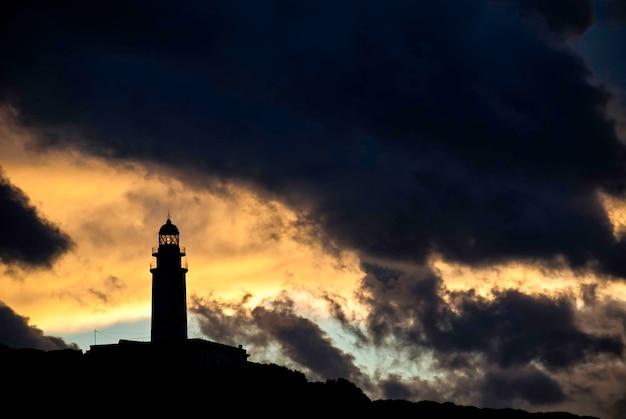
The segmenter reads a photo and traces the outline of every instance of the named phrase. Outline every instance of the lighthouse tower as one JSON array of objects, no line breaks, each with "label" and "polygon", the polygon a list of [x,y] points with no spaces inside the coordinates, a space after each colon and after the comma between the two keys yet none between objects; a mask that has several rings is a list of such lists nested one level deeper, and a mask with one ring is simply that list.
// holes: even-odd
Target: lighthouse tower
[{"label": "lighthouse tower", "polygon": [[171,222],[169,214],[166,223],[161,226],[158,235],[158,247],[153,247],[152,256],[157,260],[151,264],[150,269],[152,276],[152,306],[151,329],[151,342],[156,343],[173,343],[187,340],[186,276],[188,270],[185,255],[185,247],[180,248],[178,228]]}]

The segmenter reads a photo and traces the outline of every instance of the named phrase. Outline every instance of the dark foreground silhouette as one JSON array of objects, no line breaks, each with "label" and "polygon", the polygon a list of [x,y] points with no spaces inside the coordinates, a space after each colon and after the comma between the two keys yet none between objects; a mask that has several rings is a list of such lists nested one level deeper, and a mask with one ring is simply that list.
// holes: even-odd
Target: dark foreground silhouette
[{"label": "dark foreground silhouette", "polygon": [[32,349],[13,349],[0,344],[0,370],[3,376],[2,396],[4,411],[12,411],[14,416],[73,416],[77,414],[116,417],[158,415],[172,415],[177,418],[189,414],[205,417],[216,416],[237,418],[249,415],[271,415],[275,417],[294,417],[314,415],[360,417],[400,418],[562,419],[591,418],[564,412],[531,413],[522,410],[481,408],[429,401],[410,402],[403,400],[371,400],[354,384],[344,379],[328,380],[324,382],[309,382],[303,374],[278,365],[249,362],[216,368],[183,368],[160,355],[152,357],[144,362],[122,358],[93,359],[79,350],[44,351]]}]

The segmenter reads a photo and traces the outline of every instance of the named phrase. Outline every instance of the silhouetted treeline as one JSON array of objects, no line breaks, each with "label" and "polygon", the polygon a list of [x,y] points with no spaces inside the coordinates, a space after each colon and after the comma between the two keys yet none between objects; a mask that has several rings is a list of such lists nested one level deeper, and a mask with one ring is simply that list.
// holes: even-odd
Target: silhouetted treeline
[{"label": "silhouetted treeline", "polygon": [[531,413],[522,410],[481,408],[429,401],[411,402],[403,400],[370,400],[355,384],[343,379],[309,382],[303,373],[277,365],[246,362],[240,365],[211,369],[190,370],[167,367],[167,359],[162,363],[154,359],[154,365],[130,365],[123,359],[109,359],[105,362],[97,361],[78,350],[43,351],[31,349],[12,349],[0,343],[0,369],[3,375],[3,405],[7,411],[22,415],[109,415],[113,416],[167,414],[178,417],[184,415],[235,417],[264,414],[280,417],[295,417],[303,415],[363,415],[367,417],[398,418],[565,419],[594,419],[565,412]]}]

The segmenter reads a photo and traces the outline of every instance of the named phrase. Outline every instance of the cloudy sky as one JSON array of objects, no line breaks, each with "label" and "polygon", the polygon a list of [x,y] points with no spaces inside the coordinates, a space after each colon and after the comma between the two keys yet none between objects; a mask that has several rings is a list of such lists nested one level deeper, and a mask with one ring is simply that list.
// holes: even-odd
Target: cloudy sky
[{"label": "cloudy sky", "polygon": [[626,2],[619,0],[282,1],[244,2],[126,2],[12,2],[0,16],[0,249],[0,344],[49,350],[116,342],[120,339],[149,340],[151,246],[157,245],[158,230],[170,214],[187,250],[189,335],[245,347],[254,362],[273,362],[304,372],[310,380],[346,377],[372,398],[448,401],[484,407],[511,407],[534,411],[566,411],[614,419],[626,416],[626,65]]}]

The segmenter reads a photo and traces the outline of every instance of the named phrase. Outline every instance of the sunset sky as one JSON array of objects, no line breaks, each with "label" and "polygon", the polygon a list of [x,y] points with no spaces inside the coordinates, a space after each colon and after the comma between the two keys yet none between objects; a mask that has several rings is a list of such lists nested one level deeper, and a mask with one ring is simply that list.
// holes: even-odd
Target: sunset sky
[{"label": "sunset sky", "polygon": [[151,250],[168,215],[180,231],[181,246],[186,246],[189,335],[246,348],[252,361],[276,363],[304,373],[311,381],[345,377],[372,398],[449,401],[457,404],[536,411],[560,411],[616,419],[626,415],[626,0],[266,1],[113,2],[12,2],[0,16],[0,251],[0,342],[15,348],[63,349],[150,338]]}]

